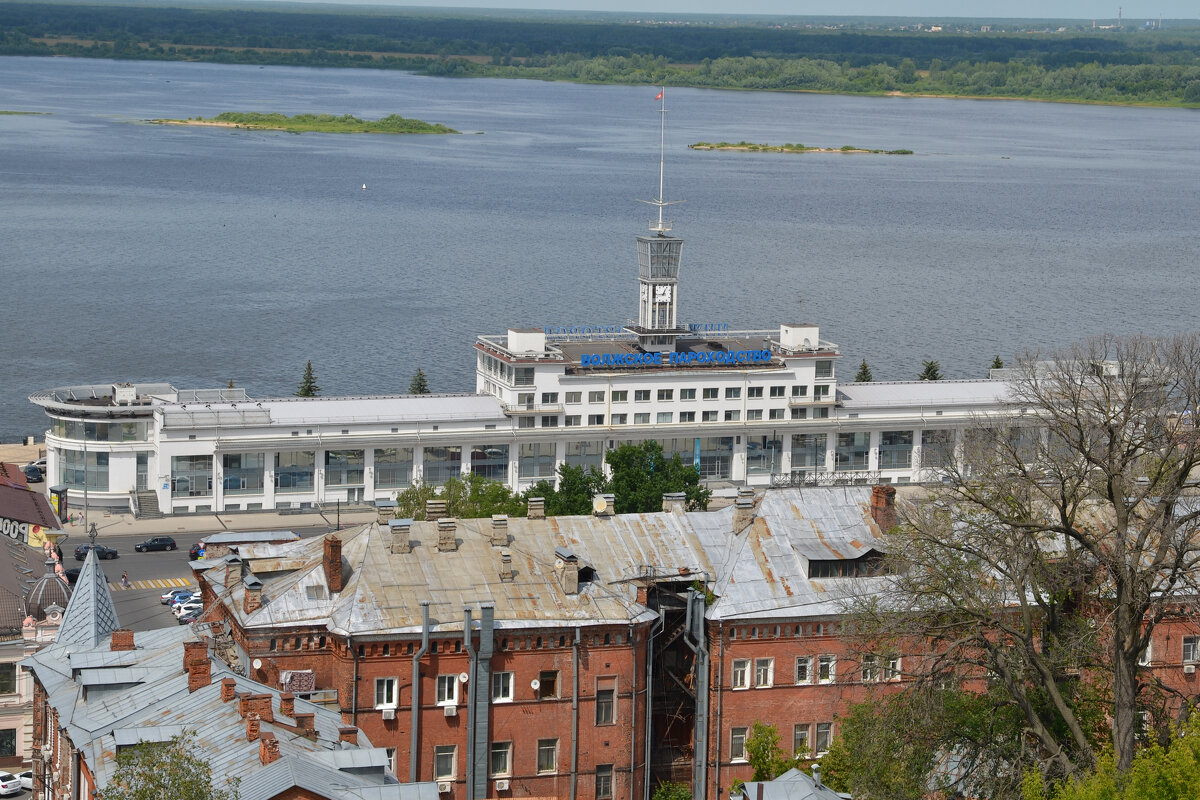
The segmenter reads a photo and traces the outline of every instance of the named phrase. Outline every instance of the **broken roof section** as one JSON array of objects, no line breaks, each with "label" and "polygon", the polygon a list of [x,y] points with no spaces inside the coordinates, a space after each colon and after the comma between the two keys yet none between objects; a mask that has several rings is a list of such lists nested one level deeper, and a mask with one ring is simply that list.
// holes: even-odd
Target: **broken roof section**
[{"label": "broken roof section", "polygon": [[[639,600],[639,586],[701,582],[717,596],[706,612],[713,621],[743,617],[812,618],[840,614],[842,600],[857,581],[843,577],[811,578],[811,562],[861,558],[882,548],[872,515],[870,486],[769,490],[741,520],[733,507],[711,512],[676,512],[506,520],[476,519],[412,523],[381,527],[375,523],[339,533],[340,556],[335,583],[322,537],[280,545],[238,546],[240,564],[223,561],[205,565],[204,577],[229,599],[229,610],[243,627],[324,628],[341,635],[380,636],[417,633],[421,625],[420,602],[429,601],[434,630],[461,630],[462,608],[488,604],[495,608],[496,629],[637,623],[657,616]],[[243,568],[258,578],[261,587],[246,584]],[[251,592],[259,592],[258,601],[245,602]]]}]

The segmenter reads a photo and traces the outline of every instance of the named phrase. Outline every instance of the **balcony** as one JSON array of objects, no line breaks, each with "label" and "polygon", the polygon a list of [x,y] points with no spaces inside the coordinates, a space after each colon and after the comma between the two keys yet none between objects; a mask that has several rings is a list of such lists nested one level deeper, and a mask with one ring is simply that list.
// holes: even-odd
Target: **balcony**
[{"label": "balcony", "polygon": [[544,414],[547,415],[555,415],[564,413],[564,406],[559,404],[517,403],[506,403],[504,406],[504,413],[509,416],[523,416]]}]

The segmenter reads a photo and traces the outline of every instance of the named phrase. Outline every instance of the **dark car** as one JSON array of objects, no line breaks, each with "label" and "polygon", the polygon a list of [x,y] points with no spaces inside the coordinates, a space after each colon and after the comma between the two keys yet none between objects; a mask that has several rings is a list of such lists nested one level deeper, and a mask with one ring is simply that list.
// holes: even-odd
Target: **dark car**
[{"label": "dark car", "polygon": [[43,473],[41,468],[34,464],[30,464],[23,467],[22,470],[25,478],[27,482],[32,483],[42,482],[43,478]]},{"label": "dark car", "polygon": [[[80,568],[72,568],[64,571],[70,586],[76,586],[81,569]],[[102,573],[103,579],[106,584],[108,581],[107,576]]]},{"label": "dark car", "polygon": [[203,608],[197,608],[179,616],[178,621],[179,624],[189,624],[195,622],[203,613]]},{"label": "dark car", "polygon": [[205,542],[202,540],[192,545],[189,551],[189,557],[192,561],[202,558],[205,548]]},{"label": "dark car", "polygon": [[158,536],[146,540],[134,546],[135,552],[160,551],[174,551],[177,547],[176,543],[173,538],[166,536]]},{"label": "dark car", "polygon": [[[95,546],[98,559],[112,559],[120,557],[116,549],[97,544]],[[77,546],[74,553],[76,561],[83,561],[87,557],[88,551],[94,546],[89,543],[85,543]]]}]

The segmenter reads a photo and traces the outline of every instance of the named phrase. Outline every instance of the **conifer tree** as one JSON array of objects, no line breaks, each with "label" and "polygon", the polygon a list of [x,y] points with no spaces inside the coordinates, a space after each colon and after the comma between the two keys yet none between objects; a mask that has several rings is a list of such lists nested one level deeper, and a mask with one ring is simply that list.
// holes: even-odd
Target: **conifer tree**
[{"label": "conifer tree", "polygon": [[855,382],[873,382],[873,375],[866,360],[864,358],[855,377]]},{"label": "conifer tree", "polygon": [[421,368],[418,368],[410,383],[409,394],[429,394],[430,392],[426,375]]},{"label": "conifer tree", "polygon": [[318,396],[321,390],[319,386],[316,382],[311,360],[309,360],[306,365],[301,383],[294,395],[300,397],[313,397]]},{"label": "conifer tree", "polygon": [[991,369],[1004,369],[1004,363],[1000,357],[996,355],[991,365]]},{"label": "conifer tree", "polygon": [[935,360],[927,360],[923,362],[923,369],[919,376],[919,380],[924,381],[938,381],[943,379],[940,369],[940,363]]}]

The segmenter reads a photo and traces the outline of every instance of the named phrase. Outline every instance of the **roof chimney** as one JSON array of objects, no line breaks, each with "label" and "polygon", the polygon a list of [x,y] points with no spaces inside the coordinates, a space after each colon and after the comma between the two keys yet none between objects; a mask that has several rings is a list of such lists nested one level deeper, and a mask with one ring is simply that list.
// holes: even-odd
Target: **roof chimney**
[{"label": "roof chimney", "polygon": [[352,745],[357,745],[359,729],[353,726],[344,726],[339,728],[339,741],[345,743]]},{"label": "roof chimney", "polygon": [[408,554],[412,552],[410,537],[411,526],[413,521],[410,517],[405,519],[392,519],[387,522],[391,537],[390,550],[391,554]]},{"label": "roof chimney", "polygon": [[230,555],[225,566],[225,587],[232,587],[236,582],[242,578],[242,560],[236,555]]},{"label": "roof chimney", "polygon": [[579,573],[578,558],[574,553],[563,548],[555,548],[556,566],[560,563],[562,572],[561,581],[564,593],[570,595],[578,594],[579,584]]},{"label": "roof chimney", "polygon": [[393,500],[376,500],[375,505],[377,509],[377,524],[381,527],[387,525],[390,520],[396,516],[398,505],[397,501]]},{"label": "roof chimney", "polygon": [[272,763],[280,758],[279,743],[273,733],[268,732],[262,734],[259,740],[260,744],[259,755],[261,764],[265,766]]},{"label": "roof chimney", "polygon": [[543,497],[530,497],[528,500],[527,519],[545,519],[545,502]]},{"label": "roof chimney", "polygon": [[254,712],[249,712],[245,715],[246,725],[246,738],[248,742],[252,742],[258,740],[260,733],[260,718],[258,714]]},{"label": "roof chimney", "polygon": [[114,652],[121,651],[135,650],[134,633],[131,629],[117,629],[112,631],[111,637],[110,650]]},{"label": "roof chimney", "polygon": [[877,485],[872,487],[871,503],[870,507],[872,517],[882,532],[886,532],[896,524],[896,518],[894,502],[896,491],[892,486]]},{"label": "roof chimney", "polygon": [[312,712],[296,712],[295,717],[296,725],[302,735],[308,737],[315,736],[315,714]]},{"label": "roof chimney", "polygon": [[732,527],[734,535],[738,535],[753,523],[755,515],[755,502],[753,496],[748,497],[742,496],[740,492],[738,497],[735,501],[735,507],[733,517]]},{"label": "roof chimney", "polygon": [[491,546],[505,547],[508,543],[508,516],[504,514],[496,514],[492,516],[492,524],[490,542]]},{"label": "roof chimney", "polygon": [[190,641],[184,643],[184,668],[188,676],[188,689],[190,693],[211,684],[211,664],[208,654],[207,644],[202,641]]},{"label": "roof chimney", "polygon": [[663,494],[663,503],[662,508],[663,512],[672,513],[683,513],[686,509],[686,493],[682,492],[672,492]]},{"label": "roof chimney", "polygon": [[437,520],[438,534],[438,539],[437,548],[439,552],[453,552],[458,550],[456,534],[456,519],[443,517]]},{"label": "roof chimney", "polygon": [[337,536],[326,536],[324,543],[324,552],[323,563],[325,575],[330,593],[336,593],[341,592],[343,588],[342,554],[342,542]]},{"label": "roof chimney", "polygon": [[295,712],[295,702],[294,693],[287,692],[280,695],[280,712],[282,716],[294,718]]},{"label": "roof chimney", "polygon": [[500,552],[501,562],[501,566],[499,576],[503,582],[512,582],[515,574],[513,570],[511,553],[506,548]]},{"label": "roof chimney", "polygon": [[439,519],[446,516],[446,502],[443,500],[427,500],[425,508],[425,517],[426,521],[431,521]]},{"label": "roof chimney", "polygon": [[222,702],[228,702],[233,700],[236,695],[236,680],[233,678],[224,678],[221,682],[221,698]]},{"label": "roof chimney", "polygon": [[242,580],[245,590],[243,605],[243,609],[246,614],[252,613],[262,606],[262,582],[252,573],[247,573]]}]

